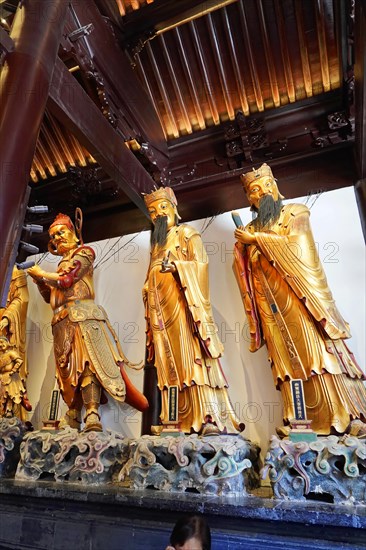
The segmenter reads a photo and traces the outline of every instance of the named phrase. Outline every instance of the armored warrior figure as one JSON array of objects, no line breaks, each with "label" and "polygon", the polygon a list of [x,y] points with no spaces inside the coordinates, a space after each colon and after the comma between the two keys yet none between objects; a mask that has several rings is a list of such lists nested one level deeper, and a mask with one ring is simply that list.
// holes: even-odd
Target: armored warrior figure
[{"label": "armored warrior figure", "polygon": [[49,250],[52,254],[63,256],[55,273],[44,272],[38,265],[28,269],[28,273],[33,277],[45,301],[51,304],[53,311],[52,326],[56,364],[56,374],[61,393],[69,409],[64,420],[72,427],[79,428],[81,420],[81,409],[85,406],[84,431],[102,431],[99,412],[99,405],[106,402],[105,392],[121,403],[125,401],[138,410],[145,410],[148,406],[147,400],[132,384],[125,373],[124,366],[129,365],[104,309],[94,303],[93,268],[95,253],[91,247],[83,245],[81,237],[81,224],[78,219],[77,231],[69,217],[63,214],[59,214],[49,228]]}]

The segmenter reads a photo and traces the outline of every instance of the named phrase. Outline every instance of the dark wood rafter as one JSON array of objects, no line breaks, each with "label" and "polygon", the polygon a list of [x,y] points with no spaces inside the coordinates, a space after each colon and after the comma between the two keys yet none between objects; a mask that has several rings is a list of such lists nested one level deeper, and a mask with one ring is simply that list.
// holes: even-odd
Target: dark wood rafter
[{"label": "dark wood rafter", "polygon": [[365,83],[366,59],[366,45],[365,41],[366,27],[366,1],[362,0],[355,3],[356,12],[355,41],[355,118],[357,143],[356,148],[356,156],[359,179],[366,179],[366,87]]},{"label": "dark wood rafter", "polygon": [[287,92],[289,99],[290,103],[295,102],[296,96],[294,82],[291,69],[291,65],[288,44],[286,37],[286,33],[284,20],[284,16],[282,8],[282,4],[279,0],[275,0],[275,7],[278,24],[279,38],[280,48],[286,84]]},{"label": "dark wood rafter", "polygon": [[250,112],[247,98],[246,87],[244,81],[244,77],[240,68],[240,63],[234,39],[230,21],[226,7],[221,11],[226,38],[235,75],[236,85],[240,100],[241,109],[246,116],[248,116]]},{"label": "dark wood rafter", "polygon": [[[220,0],[207,0],[203,1],[195,0],[181,0],[177,1],[165,0],[155,0],[155,1],[139,10],[134,11],[127,14],[123,17],[123,43],[127,46],[135,45],[141,37],[146,38],[153,36],[160,29],[166,26],[173,25],[178,26],[180,21],[184,21],[195,13],[200,14],[211,8],[225,4],[225,2]],[[228,0],[228,4],[239,0]]]},{"label": "dark wood rafter", "polygon": [[366,86],[365,82],[366,60],[366,46],[365,42],[366,24],[366,0],[361,0],[360,2],[356,2],[355,25],[355,88],[355,118],[356,148],[355,148],[358,177],[358,181],[355,188],[356,196],[365,240],[366,242]]},{"label": "dark wood rafter", "polygon": [[162,34],[159,38],[161,43],[162,49],[170,80],[171,80],[174,90],[179,106],[180,111],[186,128],[188,133],[192,133],[192,127],[190,122],[188,113],[186,108],[185,103],[176,75],[176,71],[173,65],[173,61],[168,49],[166,42]]},{"label": "dark wood rafter", "polygon": [[257,0],[259,23],[260,21],[260,26],[264,48],[265,56],[271,91],[273,104],[275,107],[279,107],[281,103],[277,80],[276,70],[271,49],[270,41],[268,33],[267,25],[264,12],[262,0]]},{"label": "dark wood rafter", "polygon": [[183,66],[184,72],[194,107],[194,111],[200,128],[202,130],[206,128],[205,120],[202,111],[199,98],[199,93],[197,87],[197,82],[194,75],[189,61],[187,55],[186,50],[183,43],[183,38],[180,29],[176,28],[174,30],[178,45],[178,50],[180,59]]},{"label": "dark wood rafter", "polygon": [[167,163],[167,144],[159,120],[146,92],[141,84],[137,79],[127,57],[120,48],[107,23],[103,18],[92,0],[86,2],[73,0],[72,5],[78,21],[81,26],[92,24],[94,29],[87,37],[82,39],[87,45],[89,53],[97,70],[104,79],[106,92],[113,91],[118,100],[122,118],[127,119],[131,135],[124,136],[127,140],[139,137],[149,145],[155,153],[155,163],[162,170]]},{"label": "dark wood rafter", "polygon": [[303,7],[301,2],[295,1],[295,8],[297,29],[299,40],[301,58],[304,87],[306,92],[306,96],[310,98],[313,94],[312,83],[309,58],[303,19],[303,13],[302,11]]},{"label": "dark wood rafter", "polygon": [[264,103],[262,94],[261,90],[259,86],[259,80],[258,73],[255,60],[255,55],[251,44],[246,14],[244,4],[240,2],[239,7],[239,14],[242,26],[244,30],[243,37],[246,55],[247,56],[250,74],[254,92],[256,103],[257,108],[260,112],[264,110]]},{"label": "dark wood rafter", "polygon": [[82,88],[69,72],[61,60],[56,63],[50,91],[48,107],[52,114],[65,125],[94,156],[100,165],[121,187],[126,194],[142,211],[146,212],[141,193],[150,192],[153,188],[154,183],[151,177],[127,147],[122,137],[118,135],[93,102]]},{"label": "dark wood rafter", "polygon": [[320,59],[320,63],[322,78],[323,87],[325,92],[329,91],[331,87],[329,65],[328,54],[327,50],[326,37],[326,33],[324,17],[325,17],[324,10],[323,2],[319,0],[319,1],[315,3],[317,32],[319,47]]},{"label": "dark wood rafter", "polygon": [[197,28],[196,21],[189,22],[190,30],[192,35],[197,57],[201,73],[201,84],[205,92],[207,102],[208,102],[213,123],[217,125],[220,121],[220,119],[214,95],[214,88],[213,83],[208,70],[207,63],[205,56],[204,50],[201,44],[201,39]]},{"label": "dark wood rafter", "polygon": [[222,58],[220,52],[220,47],[216,29],[213,20],[212,15],[208,14],[206,19],[207,23],[209,36],[211,43],[215,61],[220,83],[222,95],[224,99],[228,115],[231,120],[234,118],[235,114],[231,97],[231,93],[229,89],[228,80],[226,75],[224,66]]},{"label": "dark wood rafter", "polygon": [[160,70],[153,51],[152,47],[149,42],[146,47],[151,64],[154,70],[157,85],[161,95],[165,110],[168,121],[168,125],[172,130],[174,137],[179,137],[179,132],[175,117],[173,111],[170,99],[166,91],[162,78]]}]

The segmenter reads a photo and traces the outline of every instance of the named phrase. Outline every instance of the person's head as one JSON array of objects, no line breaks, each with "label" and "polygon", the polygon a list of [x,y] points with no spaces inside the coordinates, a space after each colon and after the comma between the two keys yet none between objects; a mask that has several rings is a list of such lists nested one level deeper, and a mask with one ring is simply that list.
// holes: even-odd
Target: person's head
[{"label": "person's head", "polygon": [[277,218],[282,207],[282,199],[284,198],[279,192],[276,181],[269,166],[265,162],[258,170],[254,169],[247,173],[241,175],[241,180],[252,210],[257,213],[257,225],[262,228],[269,222]]},{"label": "person's head", "polygon": [[203,517],[195,515],[195,516],[184,517],[178,520],[173,529],[170,539],[171,546],[176,550],[211,550],[211,538],[210,529]]},{"label": "person's head", "polygon": [[173,190],[169,187],[161,187],[153,192],[144,196],[144,200],[154,227],[152,235],[152,244],[164,245],[166,241],[167,233],[171,228],[177,225],[180,218],[177,209],[177,200]]},{"label": "person's head", "polygon": [[74,249],[79,245],[79,240],[76,234],[75,228],[69,216],[59,213],[49,228],[49,234],[50,240],[48,245],[48,249],[51,254],[58,255],[63,255],[69,251]]},{"label": "person's head", "polygon": [[8,338],[4,336],[0,336],[0,352],[2,352],[6,351],[7,348],[8,350],[9,344],[10,346]]}]

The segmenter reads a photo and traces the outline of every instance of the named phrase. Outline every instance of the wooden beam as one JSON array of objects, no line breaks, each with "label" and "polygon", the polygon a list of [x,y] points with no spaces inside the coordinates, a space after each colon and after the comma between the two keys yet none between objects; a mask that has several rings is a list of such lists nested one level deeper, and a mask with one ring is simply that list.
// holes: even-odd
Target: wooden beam
[{"label": "wooden beam", "polygon": [[12,52],[14,49],[14,42],[12,39],[4,29],[0,25],[0,50],[1,50],[6,53]]},{"label": "wooden beam", "polygon": [[131,12],[125,15],[122,22],[123,40],[126,46],[134,45],[138,42],[139,38],[144,37],[151,36],[157,32],[163,32],[165,28],[168,29],[178,26],[181,22],[185,22],[197,16],[203,15],[207,13],[223,6],[238,1],[236,0],[206,0],[203,2],[197,2],[197,0],[181,0],[177,1],[167,0],[155,0],[154,2],[145,6],[141,9]]},{"label": "wooden beam", "polygon": [[95,158],[105,171],[119,186],[134,203],[147,215],[146,209],[141,194],[151,192],[155,183],[150,176],[126,145],[121,137],[117,133],[60,59],[58,59],[55,68],[50,91],[48,106],[53,115],[70,130]]},{"label": "wooden beam", "polygon": [[366,0],[361,0],[355,3],[355,65],[354,69],[355,77],[355,123],[356,145],[356,161],[359,179],[363,181],[366,177],[366,79],[365,75],[366,69],[366,43],[365,39],[366,29]]},{"label": "wooden beam", "polygon": [[131,66],[127,56],[118,43],[111,31],[110,26],[102,16],[93,0],[83,1],[73,0],[72,6],[79,25],[84,26],[92,23],[94,29],[87,38],[83,39],[92,57],[92,61],[105,82],[107,92],[109,87],[114,90],[118,97],[119,109],[134,132],[129,138],[138,138],[146,142],[154,151],[157,168],[161,171],[168,163],[168,151],[166,141],[160,121],[148,95]]},{"label": "wooden beam", "polygon": [[7,55],[0,76],[0,175],[1,198],[0,203],[0,220],[1,246],[0,255],[0,294],[3,300],[7,293],[6,284],[9,272],[13,269],[13,261],[16,254],[16,244],[23,221],[20,217],[24,204],[31,166],[37,139],[45,108],[54,65],[62,35],[68,6],[68,0],[33,0],[19,5],[13,21],[10,37],[15,45],[14,51]]}]

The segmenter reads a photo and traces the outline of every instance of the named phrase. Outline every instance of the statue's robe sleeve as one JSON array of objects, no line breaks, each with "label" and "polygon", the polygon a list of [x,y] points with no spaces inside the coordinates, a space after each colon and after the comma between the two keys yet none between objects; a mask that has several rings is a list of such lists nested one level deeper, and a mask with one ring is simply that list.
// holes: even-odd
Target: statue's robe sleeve
[{"label": "statue's robe sleeve", "polygon": [[237,242],[234,248],[234,260],[233,269],[240,291],[248,322],[250,338],[249,350],[253,352],[259,349],[263,344],[262,334],[259,316],[257,313],[256,303],[253,294],[247,246],[241,244]]},{"label": "statue's robe sleeve", "polygon": [[291,204],[284,207],[284,214],[280,235],[273,232],[259,232],[255,234],[257,246],[304,304],[309,312],[321,325],[330,339],[349,338],[350,334],[349,327],[340,314],[336,306],[317,252],[309,221],[310,212],[306,206],[299,204]]},{"label": "statue's robe sleeve", "polygon": [[183,291],[199,337],[204,348],[210,357],[215,359],[220,357],[223,352],[223,345],[219,337],[217,327],[214,321],[209,294],[208,259],[201,237],[197,230],[187,225],[183,225],[179,227],[179,248],[177,251],[179,259],[173,262],[176,268],[181,287]]}]

